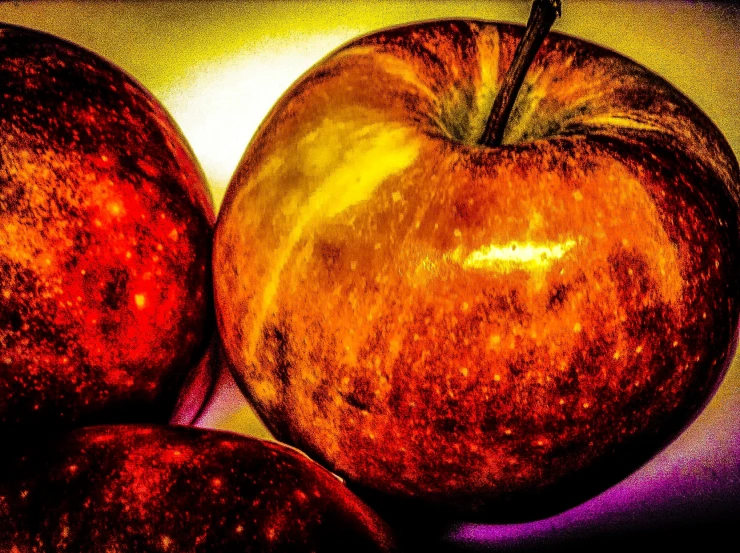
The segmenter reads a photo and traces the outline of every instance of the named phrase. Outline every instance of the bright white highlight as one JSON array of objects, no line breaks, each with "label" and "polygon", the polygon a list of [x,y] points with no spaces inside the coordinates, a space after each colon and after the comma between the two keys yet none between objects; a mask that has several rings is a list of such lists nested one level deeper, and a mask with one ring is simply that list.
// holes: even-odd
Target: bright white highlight
[{"label": "bright white highlight", "polygon": [[521,265],[545,267],[552,263],[552,261],[562,258],[566,253],[576,245],[576,240],[567,240],[566,242],[549,245],[540,245],[529,243],[523,243],[511,242],[502,246],[491,245],[474,251],[467,256],[462,263],[464,267],[483,268],[498,267],[502,265]]}]

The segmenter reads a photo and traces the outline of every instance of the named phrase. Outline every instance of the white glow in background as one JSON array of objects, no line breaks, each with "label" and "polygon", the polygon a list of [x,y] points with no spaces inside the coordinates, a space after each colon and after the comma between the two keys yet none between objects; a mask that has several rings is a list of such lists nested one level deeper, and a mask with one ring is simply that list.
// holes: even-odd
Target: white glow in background
[{"label": "white glow in background", "polygon": [[161,99],[187,137],[208,178],[218,209],[228,182],[255,131],[275,103],[297,78],[330,52],[359,33],[357,30],[348,29],[326,34],[300,36],[293,42],[282,44],[263,44],[218,60],[211,60],[192,69],[187,76],[173,83],[162,95]]}]

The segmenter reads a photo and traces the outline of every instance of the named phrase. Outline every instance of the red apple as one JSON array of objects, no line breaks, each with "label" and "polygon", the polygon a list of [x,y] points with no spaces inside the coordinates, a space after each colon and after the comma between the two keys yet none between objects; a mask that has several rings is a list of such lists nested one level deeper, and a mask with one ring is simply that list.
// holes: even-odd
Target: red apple
[{"label": "red apple", "polygon": [[392,540],[381,520],[346,489],[338,479],[299,452],[281,445],[224,433],[180,427],[132,426],[99,426],[76,431],[22,458],[13,468],[14,476],[0,485],[0,551],[64,551],[86,553],[110,551],[215,552],[376,552],[393,550]]},{"label": "red apple", "polygon": [[32,437],[59,427],[92,422],[131,421],[167,421],[188,368],[196,364],[212,331],[210,254],[214,213],[202,174],[182,136],[162,106],[132,78],[93,53],[49,35],[3,24],[0,28],[0,437]]},{"label": "red apple", "polygon": [[238,380],[277,437],[301,448],[360,488],[385,497],[412,498],[441,509],[498,518],[534,518],[580,501],[620,479],[659,450],[695,417],[715,389],[734,351],[740,301],[740,234],[738,230],[740,171],[729,145],[711,121],[686,97],[654,73],[619,55],[574,37],[549,35],[526,75],[502,139],[481,139],[494,101],[524,30],[517,26],[475,21],[438,21],[393,28],[356,39],[325,58],[288,90],[260,127],[231,182],[217,224],[214,253],[217,320]]}]

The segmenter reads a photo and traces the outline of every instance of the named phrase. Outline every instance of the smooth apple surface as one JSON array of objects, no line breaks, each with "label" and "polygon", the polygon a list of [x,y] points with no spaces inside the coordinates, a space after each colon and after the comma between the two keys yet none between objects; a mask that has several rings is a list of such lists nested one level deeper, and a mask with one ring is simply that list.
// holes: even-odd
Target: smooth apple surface
[{"label": "smooth apple surface", "polygon": [[734,351],[739,301],[738,164],[722,135],[698,108],[664,80],[624,57],[572,37],[550,34],[527,74],[500,148],[478,144],[496,92],[522,33],[521,27],[449,20],[401,27],[362,37],[328,56],[288,90],[259,129],[228,189],[217,225],[214,254],[217,319],[235,375],[275,435],[305,450],[361,488],[383,495],[417,499],[445,510],[497,517],[533,518],[576,503],[619,480],[660,449],[696,416],[716,387]]},{"label": "smooth apple surface", "polygon": [[217,552],[370,552],[391,551],[394,544],[383,523],[334,476],[293,448],[232,434],[181,427],[123,425],[94,427],[77,430],[21,458],[13,467],[14,475],[0,483],[0,549],[4,551],[63,551],[89,553],[106,551]]},{"label": "smooth apple surface", "polygon": [[196,364],[213,329],[210,259],[214,212],[202,173],[183,138],[163,107],[129,76],[91,52],[51,36],[5,24],[0,27],[0,435],[3,439],[32,437],[74,424],[120,421],[167,421],[189,367]]}]

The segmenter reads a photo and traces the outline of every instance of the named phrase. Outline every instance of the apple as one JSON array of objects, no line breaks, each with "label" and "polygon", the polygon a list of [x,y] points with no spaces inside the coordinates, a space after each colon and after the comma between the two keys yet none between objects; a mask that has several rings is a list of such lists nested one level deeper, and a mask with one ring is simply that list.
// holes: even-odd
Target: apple
[{"label": "apple", "polygon": [[723,135],[700,109],[663,79],[629,59],[585,41],[547,31],[558,3],[536,1],[529,27],[478,21],[423,22],[380,31],[354,40],[323,59],[285,93],[259,128],[230,184],[216,226],[214,253],[217,322],[237,380],[276,437],[300,448],[348,480],[355,489],[408,512],[409,504],[485,520],[535,519],[573,505],[619,481],[662,448],[696,416],[716,388],[734,352],[740,303],[740,169]]},{"label": "apple", "polygon": [[394,550],[393,542],[383,522],[344,487],[341,481],[299,452],[282,445],[227,433],[180,427],[122,425],[93,427],[77,430],[23,456],[13,465],[14,476],[0,484],[0,551],[71,551],[82,553],[109,551],[216,552],[313,552],[340,551],[375,552]]},{"label": "apple", "polygon": [[214,210],[201,171],[180,132],[162,106],[132,78],[93,53],[55,37],[19,27],[0,25],[0,436],[4,442],[31,438],[73,425],[121,421],[167,421],[189,369],[197,363],[215,326],[213,321],[210,262]]}]

